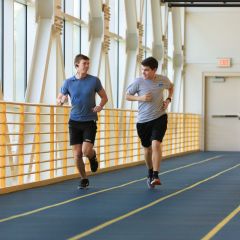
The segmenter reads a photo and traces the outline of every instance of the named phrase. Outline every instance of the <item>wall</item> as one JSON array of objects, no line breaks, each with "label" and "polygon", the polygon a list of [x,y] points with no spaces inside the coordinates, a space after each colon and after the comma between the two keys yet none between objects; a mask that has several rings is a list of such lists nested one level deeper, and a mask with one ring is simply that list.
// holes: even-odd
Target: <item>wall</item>
[{"label": "wall", "polygon": [[[203,85],[202,76],[204,72],[240,72],[240,28],[237,26],[240,21],[240,8],[210,8],[192,8],[187,10],[186,19],[186,27],[185,56],[186,58],[184,99],[185,112],[202,113],[202,107],[203,93],[202,95]],[[232,58],[233,64],[231,68],[221,68],[217,67],[217,57],[228,57]]]}]

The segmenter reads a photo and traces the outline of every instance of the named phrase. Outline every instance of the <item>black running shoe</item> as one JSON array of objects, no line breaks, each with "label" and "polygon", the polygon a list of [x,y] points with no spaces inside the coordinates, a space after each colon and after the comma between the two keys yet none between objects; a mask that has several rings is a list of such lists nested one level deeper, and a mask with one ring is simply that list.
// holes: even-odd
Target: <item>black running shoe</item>
[{"label": "black running shoe", "polygon": [[96,157],[96,153],[94,149],[94,156],[90,159],[89,157],[90,167],[92,172],[96,172],[98,168],[98,162]]},{"label": "black running shoe", "polygon": [[89,180],[87,179],[82,179],[80,182],[79,187],[78,185],[78,189],[86,189],[89,185]]}]

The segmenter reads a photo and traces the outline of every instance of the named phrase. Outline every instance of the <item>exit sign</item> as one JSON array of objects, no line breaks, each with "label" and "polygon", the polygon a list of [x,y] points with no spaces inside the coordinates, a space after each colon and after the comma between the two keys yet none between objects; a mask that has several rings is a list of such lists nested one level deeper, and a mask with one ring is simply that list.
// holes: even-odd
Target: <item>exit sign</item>
[{"label": "exit sign", "polygon": [[231,67],[231,58],[218,58],[217,61],[217,66],[220,67]]}]

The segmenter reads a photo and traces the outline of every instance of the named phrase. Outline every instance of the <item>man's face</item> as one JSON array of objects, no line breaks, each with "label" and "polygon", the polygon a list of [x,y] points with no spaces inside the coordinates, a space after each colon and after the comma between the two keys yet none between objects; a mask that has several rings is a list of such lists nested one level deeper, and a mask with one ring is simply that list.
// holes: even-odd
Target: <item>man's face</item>
[{"label": "man's face", "polygon": [[89,60],[86,60],[82,59],[76,66],[77,72],[82,74],[86,73],[85,74],[88,72],[90,63]]},{"label": "man's face", "polygon": [[155,75],[156,71],[156,69],[151,69],[150,67],[146,66],[142,66],[142,74],[144,79],[153,79]]}]

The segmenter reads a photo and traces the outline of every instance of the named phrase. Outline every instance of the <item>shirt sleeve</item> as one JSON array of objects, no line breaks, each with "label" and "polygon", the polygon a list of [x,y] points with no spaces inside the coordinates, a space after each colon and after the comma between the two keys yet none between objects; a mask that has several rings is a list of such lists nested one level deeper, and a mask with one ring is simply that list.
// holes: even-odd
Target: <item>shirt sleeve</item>
[{"label": "shirt sleeve", "polygon": [[139,90],[139,83],[136,79],[134,82],[130,84],[127,88],[126,93],[130,95],[135,95]]},{"label": "shirt sleeve", "polygon": [[68,89],[68,82],[69,81],[65,80],[62,87],[61,88],[61,92],[64,96],[65,95],[69,94],[70,96]]},{"label": "shirt sleeve", "polygon": [[101,82],[99,78],[96,78],[96,84],[95,91],[98,92],[103,89]]}]

